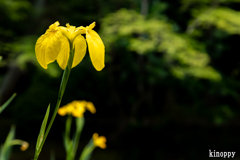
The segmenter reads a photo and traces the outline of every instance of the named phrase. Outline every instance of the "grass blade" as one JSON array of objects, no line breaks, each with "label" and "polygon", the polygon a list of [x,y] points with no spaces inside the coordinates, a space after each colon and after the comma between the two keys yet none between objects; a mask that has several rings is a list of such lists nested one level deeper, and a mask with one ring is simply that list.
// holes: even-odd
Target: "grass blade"
[{"label": "grass blade", "polygon": [[1,113],[10,103],[15,97],[17,94],[15,93],[1,106],[0,107],[0,115]]},{"label": "grass blade", "polygon": [[11,148],[11,143],[14,138],[15,134],[15,128],[16,127],[12,126],[10,131],[3,146],[2,145],[0,159],[3,160],[8,160],[10,156]]},{"label": "grass blade", "polygon": [[50,108],[50,103],[48,107],[43,121],[41,127],[38,137],[36,145],[36,150],[35,155],[35,157],[37,153],[37,156],[40,152],[39,153],[39,148],[41,144],[45,133],[45,129],[46,127],[49,114]]}]

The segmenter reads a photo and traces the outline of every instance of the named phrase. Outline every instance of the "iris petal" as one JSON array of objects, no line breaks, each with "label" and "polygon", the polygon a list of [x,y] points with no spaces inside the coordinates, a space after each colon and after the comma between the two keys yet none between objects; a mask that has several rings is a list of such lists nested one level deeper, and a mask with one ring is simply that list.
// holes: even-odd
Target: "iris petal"
[{"label": "iris petal", "polygon": [[48,31],[38,39],[36,44],[35,49],[37,59],[41,66],[45,69],[47,69],[47,65],[52,62],[56,60],[57,57],[60,52],[61,46],[61,36],[62,36],[60,32],[56,30],[52,31],[53,30],[50,30]]},{"label": "iris petal", "polygon": [[86,35],[86,39],[88,44],[88,48],[91,60],[93,64],[93,65],[97,71],[101,71],[104,68],[105,64],[104,65],[105,48],[103,43],[99,35],[93,30],[87,30]]},{"label": "iris petal", "polygon": [[73,61],[72,68],[79,64],[82,60],[84,57],[86,53],[86,42],[83,36],[79,35],[80,36],[77,36],[74,40],[73,44],[75,49],[75,52]]},{"label": "iris petal", "polygon": [[43,47],[42,43],[47,37],[47,35],[43,34],[45,35],[40,36],[37,41],[35,47],[35,49],[36,57],[40,65],[45,69],[47,69],[47,65],[45,57],[45,52],[42,52],[43,49],[44,51],[44,45]]},{"label": "iris petal", "polygon": [[66,68],[69,56],[70,49],[69,44],[69,42],[66,37],[63,37],[61,40],[61,50],[57,58],[57,61],[60,67],[64,70]]}]

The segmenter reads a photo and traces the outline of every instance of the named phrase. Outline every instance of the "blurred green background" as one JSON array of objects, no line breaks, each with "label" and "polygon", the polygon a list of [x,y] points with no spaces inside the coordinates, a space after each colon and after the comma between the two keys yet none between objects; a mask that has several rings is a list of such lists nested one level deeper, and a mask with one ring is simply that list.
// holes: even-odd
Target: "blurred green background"
[{"label": "blurred green background", "polygon": [[[103,150],[98,148],[94,152],[91,160],[139,160],[147,156],[149,160],[197,160],[208,159],[209,149],[219,151],[236,151],[235,159],[240,158],[240,83],[239,79],[240,61],[238,57],[240,37],[240,0],[177,0],[173,1],[163,0],[111,0],[107,1],[95,0],[86,1],[82,0],[0,0],[0,55],[2,59],[0,63],[0,97],[2,105],[15,91],[17,95],[13,102],[8,106],[0,116],[0,145],[4,142],[12,124],[16,124],[16,138],[28,141],[30,145],[29,149],[23,152],[17,147],[13,148],[11,160],[24,160],[33,158],[36,140],[47,107],[50,102],[52,113],[56,103],[59,88],[63,71],[56,62],[50,64],[47,70],[42,69],[36,60],[34,48],[37,38],[44,34],[47,28],[57,20],[63,27],[67,23],[76,26],[86,26],[96,21],[95,31],[99,33],[106,47],[105,67],[101,72],[96,71],[92,65],[88,52],[81,63],[73,69],[61,104],[64,105],[74,100],[85,100],[93,102],[98,112],[93,115],[87,111],[85,115],[86,123],[81,136],[78,156],[94,132],[107,137],[107,148]],[[50,154],[54,153],[57,160],[64,160],[63,135],[66,117],[62,117],[58,114],[38,160],[50,159]]]}]

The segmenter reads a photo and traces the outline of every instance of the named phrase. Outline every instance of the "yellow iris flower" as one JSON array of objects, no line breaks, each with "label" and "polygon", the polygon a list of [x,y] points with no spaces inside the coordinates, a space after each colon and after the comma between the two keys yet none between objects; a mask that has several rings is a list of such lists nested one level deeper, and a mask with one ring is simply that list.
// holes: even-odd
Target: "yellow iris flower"
[{"label": "yellow iris flower", "polygon": [[[87,41],[89,53],[93,65],[97,71],[101,71],[104,67],[105,47],[99,35],[93,30],[92,30],[95,26],[95,22],[86,27],[80,26],[82,27],[77,27],[66,24],[66,27],[60,26],[58,21],[53,24],[49,26],[49,29],[43,35],[39,37],[36,43],[35,48],[36,56],[38,61],[43,68],[46,69],[48,64],[56,60],[61,68],[64,69],[66,68],[69,57],[69,53],[71,50],[75,51],[72,66],[72,68],[79,64],[82,60],[85,55],[86,51],[86,46],[87,48],[86,41]],[[82,34],[86,34],[86,40],[82,35]]]},{"label": "yellow iris flower", "polygon": [[106,137],[102,136],[100,136],[96,133],[94,133],[93,136],[94,145],[99,147],[103,149],[107,148],[106,147],[106,140],[107,142]]},{"label": "yellow iris flower", "polygon": [[75,117],[83,117],[83,113],[87,110],[86,109],[90,111],[93,115],[96,111],[96,110],[92,102],[88,102],[83,100],[84,101],[74,101],[58,109],[58,114],[62,116],[65,116],[67,114],[71,114]]}]

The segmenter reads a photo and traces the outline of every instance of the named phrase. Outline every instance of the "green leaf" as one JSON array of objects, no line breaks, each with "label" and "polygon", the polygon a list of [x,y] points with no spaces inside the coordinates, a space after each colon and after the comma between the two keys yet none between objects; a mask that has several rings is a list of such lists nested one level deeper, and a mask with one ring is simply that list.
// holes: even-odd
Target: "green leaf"
[{"label": "green leaf", "polygon": [[8,160],[10,156],[11,150],[11,143],[14,138],[15,134],[15,128],[16,127],[12,126],[10,131],[3,146],[2,147],[0,153],[1,151],[0,160]]},{"label": "green leaf", "polygon": [[92,152],[94,149],[95,148],[93,138],[91,138],[91,139],[87,145],[88,146],[84,146],[86,147],[84,148],[80,157],[79,160],[89,160],[91,157]]},{"label": "green leaf", "polygon": [[43,121],[41,127],[38,137],[36,146],[36,150],[35,155],[38,154],[38,151],[43,139],[45,132],[45,130],[49,114],[50,108],[50,103],[48,107]]},{"label": "green leaf", "polygon": [[15,93],[1,106],[0,107],[0,115],[1,113],[10,103],[15,97],[17,94]]},{"label": "green leaf", "polygon": [[73,155],[71,154],[72,152],[73,146],[73,142],[71,139],[68,144],[68,148],[67,152],[66,150],[67,154],[66,160],[72,160],[75,158],[71,156]]}]

